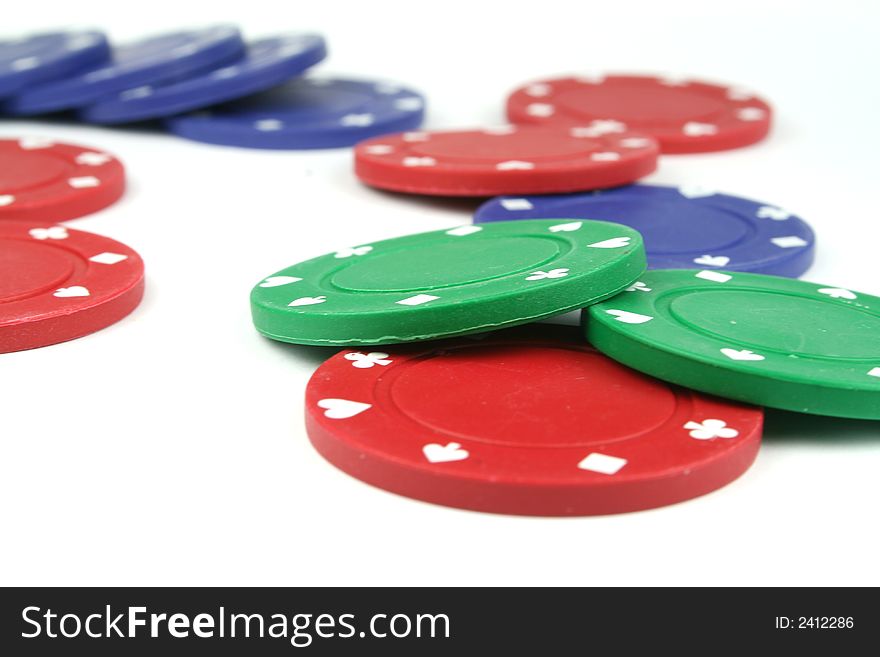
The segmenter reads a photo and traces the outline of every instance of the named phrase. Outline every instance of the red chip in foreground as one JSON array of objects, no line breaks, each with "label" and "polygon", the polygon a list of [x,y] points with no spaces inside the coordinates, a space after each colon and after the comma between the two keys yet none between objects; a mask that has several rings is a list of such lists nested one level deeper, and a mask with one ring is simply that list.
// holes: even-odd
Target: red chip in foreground
[{"label": "red chip in foreground", "polygon": [[125,188],[125,175],[122,163],[112,155],[85,147],[55,142],[40,138],[24,138],[16,140],[0,140],[0,219],[12,219],[45,222],[65,221],[95,212],[110,205],[120,198]]},{"label": "red chip in foreground", "polygon": [[486,196],[504,194],[533,194],[584,191],[627,184],[647,175],[656,170],[658,150],[656,141],[641,134],[629,133],[602,134],[574,127],[504,126],[492,129],[436,132],[411,132],[375,138],[361,143],[355,148],[355,172],[362,181],[374,187],[407,193],[452,196]]},{"label": "red chip in foreground", "polygon": [[763,414],[759,409],[704,396],[656,380],[619,365],[578,340],[573,328],[544,325],[523,331],[504,331],[482,337],[424,345],[397,346],[385,351],[343,351],[324,363],[313,375],[306,392],[306,425],[311,442],[330,463],[364,482],[412,498],[471,510],[524,515],[563,516],[621,513],[672,504],[710,492],[738,478],[753,462],[760,444]]},{"label": "red chip in foreground", "polygon": [[750,92],[735,88],[682,79],[641,76],[609,76],[552,79],[534,82],[514,91],[507,99],[507,118],[514,123],[552,125],[572,125],[601,134],[612,135],[630,130],[642,132],[657,139],[663,153],[692,153],[724,150],[742,147],[758,142],[768,134],[771,120],[771,108],[767,103]]},{"label": "red chip in foreground", "polygon": [[77,338],[104,328],[126,316],[140,303],[144,289],[144,269],[140,256],[127,246],[108,238],[60,226],[20,222],[0,222],[0,353],[36,348]]}]

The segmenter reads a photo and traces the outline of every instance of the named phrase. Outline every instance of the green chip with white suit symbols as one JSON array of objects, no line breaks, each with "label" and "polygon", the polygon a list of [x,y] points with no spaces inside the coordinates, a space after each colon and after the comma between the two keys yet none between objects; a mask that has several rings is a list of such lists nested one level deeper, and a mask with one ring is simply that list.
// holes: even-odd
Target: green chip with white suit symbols
[{"label": "green chip with white suit symbols", "polygon": [[520,324],[581,308],[626,290],[644,271],[647,263],[640,233],[623,225],[589,220],[551,219],[489,223],[481,226],[469,225],[353,246],[288,267],[260,281],[251,293],[252,317],[258,331],[269,338],[298,344],[342,346],[401,343],[482,332]]},{"label": "green chip with white suit symbols", "polygon": [[646,273],[625,293],[591,307],[583,314],[586,337],[599,350],[622,363],[660,379],[724,397],[797,412],[862,419],[880,419],[880,298],[843,288],[765,275],[717,271],[683,270],[653,270]]}]

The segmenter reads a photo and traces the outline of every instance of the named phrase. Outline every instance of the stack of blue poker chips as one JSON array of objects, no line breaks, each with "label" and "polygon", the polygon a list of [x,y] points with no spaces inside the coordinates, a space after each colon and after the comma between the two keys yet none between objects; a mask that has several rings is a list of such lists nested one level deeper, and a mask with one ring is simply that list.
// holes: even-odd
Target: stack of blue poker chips
[{"label": "stack of blue poker chips", "polygon": [[29,87],[5,103],[2,109],[7,113],[19,115],[39,114],[83,107],[107,97],[138,86],[164,83],[203,73],[237,60],[243,56],[245,47],[240,32],[232,26],[217,26],[205,29],[168,33],[115,47],[109,60],[76,75],[60,77],[40,85]]},{"label": "stack of blue poker chips", "polygon": [[105,36],[96,32],[46,34],[13,41],[0,42],[0,114],[26,116],[68,111],[84,122],[111,125],[160,120],[170,132],[197,142],[250,148],[291,150],[347,147],[373,136],[419,128],[424,119],[425,98],[417,92],[394,83],[360,79],[301,77],[327,56],[327,45],[318,34],[286,34],[245,43],[237,27],[224,25],[162,34],[111,48]]}]

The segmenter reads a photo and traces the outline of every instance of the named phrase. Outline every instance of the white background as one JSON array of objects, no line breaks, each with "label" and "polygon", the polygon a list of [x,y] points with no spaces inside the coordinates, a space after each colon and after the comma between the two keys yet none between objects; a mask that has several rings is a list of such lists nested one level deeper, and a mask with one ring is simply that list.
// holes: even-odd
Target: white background
[{"label": "white background", "polygon": [[[146,301],[130,318],[93,336],[57,346],[0,356],[0,580],[3,584],[248,585],[402,584],[406,585],[879,584],[880,424],[770,412],[763,450],[751,472],[722,491],[672,507],[615,517],[546,519],[494,516],[427,505],[371,488],[337,471],[314,452],[304,434],[302,396],[310,372],[333,351],[279,344],[260,338],[249,323],[248,292],[255,282],[286,265],[336,248],[468,222],[474,204],[391,195],[366,189],[352,176],[351,152],[263,152],[207,146],[160,134],[24,121],[0,121],[0,136],[43,135],[104,148],[121,156],[128,168],[130,188],[122,203],[70,226],[109,235],[136,248],[147,261]],[[263,0],[205,3],[82,1],[15,3],[2,22],[8,34],[67,25],[103,27],[116,39],[222,21],[236,22],[252,37],[286,29],[321,31],[332,53],[317,72],[380,77],[411,84],[429,96],[429,128],[499,124],[507,91],[530,78],[590,70],[677,73],[745,85],[766,94],[777,110],[774,133],[763,145],[720,154],[665,157],[651,182],[705,185],[784,206],[811,221],[819,236],[818,259],[810,279],[879,295],[877,161],[880,154],[877,3],[840,0],[831,3],[754,1],[712,2],[282,2]]]}]

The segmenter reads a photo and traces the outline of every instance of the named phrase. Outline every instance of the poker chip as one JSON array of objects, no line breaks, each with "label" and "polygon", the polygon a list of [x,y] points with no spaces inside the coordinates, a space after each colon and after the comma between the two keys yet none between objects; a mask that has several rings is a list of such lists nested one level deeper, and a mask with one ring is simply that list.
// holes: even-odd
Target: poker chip
[{"label": "poker chip", "polygon": [[87,335],[117,322],[136,308],[142,298],[144,287],[144,272],[142,260],[131,248],[105,237],[56,225],[12,221],[0,223],[0,353],[30,349],[62,342]]},{"label": "poker chip", "polygon": [[103,98],[134,87],[184,79],[195,74],[211,70],[241,58],[244,53],[244,43],[238,30],[230,26],[218,26],[205,29],[175,32],[152,37],[114,48],[111,61],[104,65],[76,75],[56,80],[28,89],[5,103],[2,109],[7,113],[24,115],[59,111],[84,106]]},{"label": "poker chip", "polygon": [[581,131],[577,128],[504,126],[492,129],[438,132],[412,132],[376,138],[360,144],[355,149],[355,172],[362,181],[374,187],[408,193],[455,196],[480,196],[581,191],[630,183],[652,172],[656,168],[658,147],[653,139],[632,133],[598,135]]},{"label": "poker chip", "polygon": [[103,100],[80,110],[79,116],[86,121],[109,124],[131,122],[165,117],[224,102],[268,89],[300,74],[326,57],[326,46],[322,36],[311,34],[294,34],[263,39],[248,45],[243,59],[222,68],[172,84],[151,86],[142,86],[127,90],[112,98]]},{"label": "poker chip", "polygon": [[395,84],[342,79],[306,78],[293,80],[281,86],[245,99],[190,115],[169,119],[166,124],[171,133],[201,142],[251,148],[282,149],[309,149],[346,147],[368,138],[387,133],[415,129],[421,125],[424,115],[424,99],[420,94]]},{"label": "poker chip", "polygon": [[82,146],[61,143],[41,138],[24,138],[16,140],[0,140],[0,220],[16,219],[52,222],[68,220],[98,211],[110,205],[120,198],[125,189],[125,173],[122,163],[110,154]]},{"label": "poker chip", "polygon": [[510,196],[490,200],[478,209],[474,218],[475,223],[509,220],[562,217],[620,222],[637,230],[643,235],[650,269],[715,268],[797,277],[804,273],[814,261],[814,233],[805,222],[790,212],[780,207],[695,187],[673,187],[639,184],[600,192],[553,196],[522,197]]},{"label": "poker chip", "polygon": [[110,58],[110,49],[107,39],[100,31],[72,31],[38,34],[14,40],[0,41],[0,98],[12,95],[32,85],[63,77],[102,63]]},{"label": "poker chip", "polygon": [[326,345],[361,345],[398,343],[479,332],[510,326],[584,307],[627,288],[645,269],[644,253],[640,235],[626,226],[602,222],[536,220],[464,226],[349,247],[281,270],[260,282],[251,293],[252,318],[258,331],[272,339],[301,344]]},{"label": "poker chip", "polygon": [[627,365],[658,378],[706,392],[769,407],[814,414],[866,419],[880,419],[880,298],[842,288],[789,279],[746,273],[725,273],[713,270],[657,270],[648,272],[624,294],[590,308],[584,315],[587,337],[599,350]]},{"label": "poker chip", "polygon": [[601,135],[613,135],[632,130],[650,135],[657,139],[663,153],[693,153],[724,150],[747,146],[765,138],[769,131],[771,119],[771,108],[764,100],[743,89],[678,78],[611,75],[549,79],[531,83],[513,92],[507,100],[507,112],[510,122],[529,124],[572,124]]},{"label": "poker chip", "polygon": [[325,362],[313,375],[306,390],[306,425],[309,438],[320,454],[339,469],[371,485],[420,500],[478,511],[527,515],[564,516],[622,513],[667,505],[706,494],[738,478],[754,461],[761,441],[762,412],[758,409],[701,395],[636,373],[610,360],[577,338],[577,328],[546,326],[539,331],[503,331],[472,339],[413,345],[397,345],[384,351],[344,351]]}]

